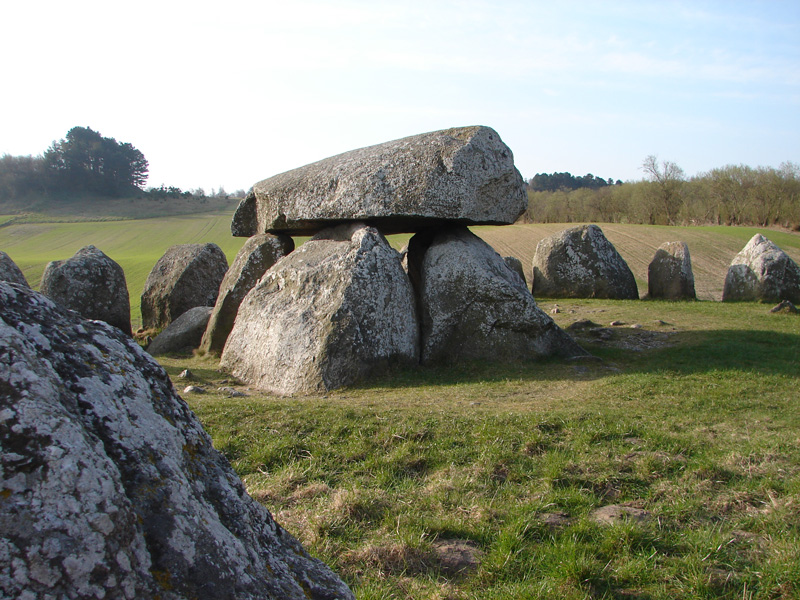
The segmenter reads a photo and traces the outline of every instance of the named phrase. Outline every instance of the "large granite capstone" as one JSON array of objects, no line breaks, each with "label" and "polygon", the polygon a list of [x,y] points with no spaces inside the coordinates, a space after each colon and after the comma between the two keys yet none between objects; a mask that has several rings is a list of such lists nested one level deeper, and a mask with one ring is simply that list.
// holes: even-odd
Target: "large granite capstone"
[{"label": "large granite capstone", "polygon": [[246,237],[265,232],[305,235],[347,221],[363,221],[378,228],[384,234],[415,231],[448,221],[466,224],[512,224],[528,206],[522,177],[514,165],[513,154],[493,129],[482,126],[471,126],[431,132],[347,152],[272,177],[256,183],[237,209],[232,222],[232,235]]},{"label": "large granite capstone", "polygon": [[354,598],[346,585],[275,522],[269,512],[249,496],[227,460],[215,449],[194,414],[175,392],[165,371],[129,337],[102,322],[88,321],[21,286],[0,282],[0,598],[27,600],[41,598],[90,598],[186,600],[290,600]]}]

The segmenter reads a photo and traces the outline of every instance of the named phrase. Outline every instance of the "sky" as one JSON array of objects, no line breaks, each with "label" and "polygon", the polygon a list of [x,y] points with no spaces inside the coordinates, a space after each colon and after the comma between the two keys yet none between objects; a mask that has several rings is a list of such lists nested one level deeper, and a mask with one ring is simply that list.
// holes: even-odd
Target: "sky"
[{"label": "sky", "polygon": [[245,190],[261,179],[346,151],[425,132],[457,126],[482,125],[493,127],[514,153],[515,163],[525,179],[555,171],[625,180],[643,179],[642,163],[649,154],[677,164],[690,176],[730,164],[777,167],[784,162],[800,163],[800,0],[731,1],[426,0],[137,1],[133,2],[39,0],[35,2],[5,2],[0,9],[0,43],[3,89],[0,93],[0,155],[39,155],[74,126],[88,127],[140,149],[150,163],[148,186],[171,185],[185,189]]}]

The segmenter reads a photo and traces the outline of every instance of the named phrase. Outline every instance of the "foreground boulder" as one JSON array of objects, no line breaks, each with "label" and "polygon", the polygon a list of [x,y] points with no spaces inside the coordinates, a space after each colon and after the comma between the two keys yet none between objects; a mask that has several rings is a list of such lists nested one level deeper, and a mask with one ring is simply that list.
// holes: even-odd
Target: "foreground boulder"
[{"label": "foreground boulder", "polygon": [[417,364],[419,354],[419,333],[411,284],[400,263],[399,255],[376,229],[357,223],[323,231],[274,265],[244,299],[221,357],[221,366],[255,387],[283,395],[318,393],[350,384],[376,370],[395,364]]},{"label": "foreground boulder", "polygon": [[480,360],[503,361],[529,360],[552,356],[571,357],[587,354],[539,308],[524,282],[491,247],[464,227],[456,226],[433,235],[421,261],[414,254],[420,248],[414,239],[409,245],[409,273],[418,271],[422,330],[422,363],[452,363],[461,360]]},{"label": "foreground boulder", "polygon": [[227,260],[223,252],[215,243],[177,245],[170,247],[154,266],[147,278],[141,298],[142,321],[145,328],[164,328],[189,309],[198,306],[214,306],[220,285],[228,268]]},{"label": "foreground boulder", "polygon": [[42,276],[40,291],[49,298],[64,307],[75,311],[87,319],[95,319],[104,321],[118,328],[126,334],[131,335],[130,310],[129,296],[124,271],[118,264],[93,245],[89,245],[81,249],[70,258],[64,261],[53,261],[47,264]]},{"label": "foreground boulder", "polygon": [[541,240],[537,246],[533,260],[533,295],[539,297],[638,299],[638,291],[634,276],[627,264],[597,225],[586,225],[565,230],[554,236]]},{"label": "foreground boulder", "polygon": [[800,303],[800,268],[782,249],[760,234],[756,234],[733,260],[727,272],[722,297],[722,301],[752,301],[775,302],[787,300],[796,304]]},{"label": "foreground boulder", "polygon": [[258,234],[248,239],[242,247],[220,285],[218,297],[200,345],[202,351],[220,354],[233,326],[241,301],[270,267],[295,248],[291,237],[283,235]]},{"label": "foreground boulder", "polygon": [[17,265],[13,261],[5,252],[0,251],[0,281],[5,281],[22,285],[26,287],[30,287],[24,275]]},{"label": "foreground boulder", "polygon": [[154,356],[178,352],[190,352],[198,347],[209,322],[213,307],[199,306],[188,310],[159,333],[147,347],[148,353]]},{"label": "foreground boulder", "polygon": [[658,248],[648,268],[648,297],[672,300],[695,300],[696,296],[691,260],[688,247],[685,242],[677,241],[675,242],[666,242]]},{"label": "foreground boulder", "polygon": [[354,598],[347,586],[319,561],[310,557],[296,540],[273,521],[270,513],[248,495],[226,459],[212,447],[211,441],[190,409],[176,394],[165,371],[129,338],[103,323],[85,321],[75,314],[61,309],[40,294],[0,282],[0,486],[0,598],[140,598],[229,600],[260,599]]},{"label": "foreground boulder", "polygon": [[294,234],[310,234],[345,221],[366,221],[386,234],[419,230],[448,220],[468,224],[511,224],[525,210],[527,203],[522,177],[514,165],[512,152],[491,127],[473,126],[431,132],[352,151],[274,176],[257,183],[238,207],[232,222],[232,233],[236,236],[249,236],[266,232],[290,232]]}]

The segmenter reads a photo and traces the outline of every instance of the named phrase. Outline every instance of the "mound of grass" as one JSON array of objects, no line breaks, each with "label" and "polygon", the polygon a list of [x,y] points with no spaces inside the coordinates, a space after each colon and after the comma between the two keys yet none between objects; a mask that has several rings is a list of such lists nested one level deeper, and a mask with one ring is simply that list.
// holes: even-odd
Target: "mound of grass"
[{"label": "mound of grass", "polygon": [[[172,377],[188,366],[212,393],[187,398],[219,448],[231,461],[249,489],[310,551],[337,569],[362,599],[393,598],[796,598],[800,592],[800,372],[800,317],[772,314],[761,304],[558,301],[561,325],[589,317],[615,333],[608,339],[586,338],[586,345],[605,362],[588,364],[534,363],[494,365],[474,364],[389,373],[379,380],[317,398],[279,398],[248,390],[248,397],[228,397],[214,390],[229,383],[209,358],[174,357],[163,360]],[[595,510],[612,505],[637,516],[598,523]]]}]

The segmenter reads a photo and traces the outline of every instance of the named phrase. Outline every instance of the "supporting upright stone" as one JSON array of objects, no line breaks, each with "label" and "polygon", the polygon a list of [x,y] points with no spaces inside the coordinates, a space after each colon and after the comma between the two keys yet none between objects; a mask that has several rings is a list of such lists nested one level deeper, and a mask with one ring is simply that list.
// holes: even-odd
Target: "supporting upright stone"
[{"label": "supporting upright stone", "polygon": [[235,323],[222,354],[220,365],[255,387],[283,395],[321,393],[353,383],[363,377],[392,365],[417,364],[419,355],[419,332],[411,283],[400,265],[400,256],[377,230],[359,222],[322,231],[276,263],[242,301]]},{"label": "supporting upright stone", "polygon": [[200,351],[221,354],[234,323],[241,301],[271,266],[294,249],[294,243],[291,237],[284,235],[257,234],[247,240],[237,255],[220,285],[218,297],[200,345]]},{"label": "supporting upright stone", "polygon": [[281,232],[301,235],[312,234],[323,228],[349,221],[363,221],[375,226],[385,234],[415,231],[446,222],[458,222],[464,224],[509,224],[514,222],[527,207],[527,199],[522,178],[514,165],[513,154],[493,129],[481,126],[455,128],[423,134],[352,151],[277,175],[256,183],[237,209],[232,222],[233,236],[247,236],[267,232]]},{"label": "supporting upright stone", "polygon": [[524,282],[491,247],[464,227],[455,226],[430,235],[422,234],[419,242],[413,239],[409,245],[409,272],[417,273],[421,312],[422,340],[422,362],[426,364],[439,363],[455,363],[462,360],[514,361],[538,359],[553,356],[570,357],[587,355],[547,314],[539,309]]},{"label": "supporting upright stone", "polygon": [[22,285],[26,287],[30,287],[23,273],[10,257],[4,252],[0,251],[0,281],[5,281]]}]

